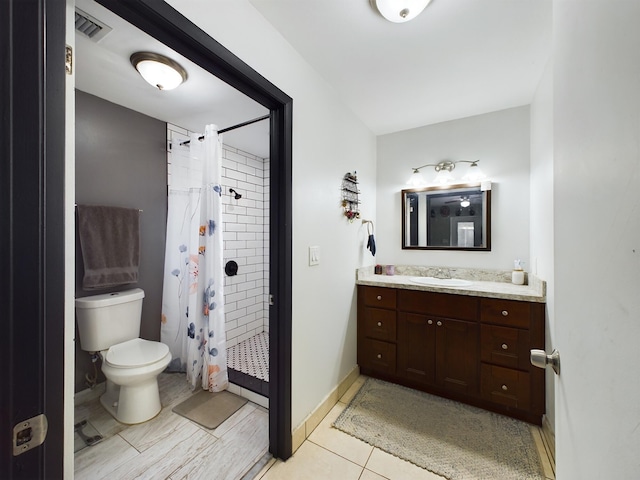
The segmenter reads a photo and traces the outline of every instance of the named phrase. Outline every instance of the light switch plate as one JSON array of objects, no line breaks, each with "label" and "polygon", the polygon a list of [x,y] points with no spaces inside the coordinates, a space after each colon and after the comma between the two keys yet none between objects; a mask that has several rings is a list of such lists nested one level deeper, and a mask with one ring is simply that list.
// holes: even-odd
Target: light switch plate
[{"label": "light switch plate", "polygon": [[310,246],[309,249],[309,266],[312,266],[319,265],[320,261],[320,251],[319,246]]}]

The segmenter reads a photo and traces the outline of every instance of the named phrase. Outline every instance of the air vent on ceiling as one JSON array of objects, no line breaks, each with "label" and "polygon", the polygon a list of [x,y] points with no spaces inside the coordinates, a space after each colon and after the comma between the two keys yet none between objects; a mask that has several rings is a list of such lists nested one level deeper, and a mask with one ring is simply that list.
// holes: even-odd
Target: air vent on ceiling
[{"label": "air vent on ceiling", "polygon": [[75,14],[75,29],[95,42],[99,41],[101,39],[113,29],[79,9],[76,9]]}]

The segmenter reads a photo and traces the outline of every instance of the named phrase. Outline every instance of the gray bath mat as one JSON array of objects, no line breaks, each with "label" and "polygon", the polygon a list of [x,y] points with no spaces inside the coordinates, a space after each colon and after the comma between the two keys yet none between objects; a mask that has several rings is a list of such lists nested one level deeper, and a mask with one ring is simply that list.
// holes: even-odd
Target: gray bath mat
[{"label": "gray bath mat", "polygon": [[451,480],[474,480],[478,479],[507,480],[539,480],[544,478],[539,458],[529,424],[477,408],[393,384],[369,378],[354,398],[334,423],[335,427],[378,448]]},{"label": "gray bath mat", "polygon": [[248,400],[227,391],[213,393],[202,390],[176,406],[171,410],[208,429],[215,429],[244,405],[246,404]]}]

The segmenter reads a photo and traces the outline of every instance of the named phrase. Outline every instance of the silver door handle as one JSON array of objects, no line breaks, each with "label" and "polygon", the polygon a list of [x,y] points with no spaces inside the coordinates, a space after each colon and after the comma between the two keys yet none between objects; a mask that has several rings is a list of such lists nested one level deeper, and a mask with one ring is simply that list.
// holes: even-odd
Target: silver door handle
[{"label": "silver door handle", "polygon": [[558,375],[560,374],[560,356],[558,351],[554,349],[551,355],[547,355],[544,350],[532,349],[530,352],[530,358],[531,364],[537,367],[545,369],[547,365],[551,365],[555,373]]}]

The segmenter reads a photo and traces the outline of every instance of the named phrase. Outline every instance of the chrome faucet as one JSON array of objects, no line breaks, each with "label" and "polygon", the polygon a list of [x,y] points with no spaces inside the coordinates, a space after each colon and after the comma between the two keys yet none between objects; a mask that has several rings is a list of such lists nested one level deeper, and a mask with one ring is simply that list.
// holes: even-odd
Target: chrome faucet
[{"label": "chrome faucet", "polygon": [[449,279],[451,278],[451,274],[450,269],[444,268],[438,268],[434,276],[435,278],[444,279]]}]

